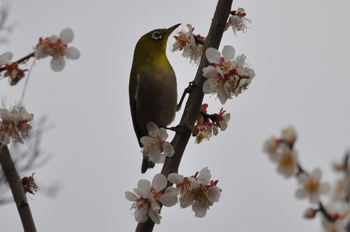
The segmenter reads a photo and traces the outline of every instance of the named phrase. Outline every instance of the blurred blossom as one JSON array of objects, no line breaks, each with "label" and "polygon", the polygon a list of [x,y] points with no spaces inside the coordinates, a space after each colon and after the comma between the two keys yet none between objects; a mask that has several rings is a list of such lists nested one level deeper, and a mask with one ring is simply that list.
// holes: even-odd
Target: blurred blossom
[{"label": "blurred blossom", "polygon": [[323,228],[325,232],[346,232],[348,231],[344,229],[345,227],[349,222],[349,212],[350,214],[348,202],[347,203],[343,201],[332,201],[331,203],[325,206],[325,209],[330,218],[331,222],[326,218],[324,218],[322,222]]},{"label": "blurred blossom", "polygon": [[210,181],[211,176],[210,171],[206,166],[200,171],[198,176],[198,171],[194,176],[188,177],[184,177],[176,173],[172,173],[168,176],[168,180],[172,183],[177,185],[176,186],[180,191],[180,200],[179,198],[181,208],[186,208],[192,205],[192,209],[195,213],[195,216],[201,218],[205,216],[208,209],[213,203],[218,202],[221,195],[221,189],[216,186],[219,181]]},{"label": "blurred blossom", "polygon": [[29,139],[29,131],[33,128],[27,123],[32,120],[34,116],[33,114],[29,114],[24,107],[17,108],[17,106],[13,106],[10,110],[4,109],[0,109],[0,117],[2,121],[0,123],[0,143],[6,144],[10,144],[10,138],[14,139],[23,144],[23,139]]},{"label": "blurred blossom", "polygon": [[22,180],[23,189],[25,193],[29,193],[33,195],[39,190],[39,188],[35,182],[34,181],[34,177],[33,177],[35,173],[34,172],[31,176],[27,177],[23,177]]},{"label": "blurred blossom", "polygon": [[145,222],[147,219],[147,217],[150,217],[154,223],[159,224],[162,217],[159,215],[160,207],[161,202],[165,206],[170,207],[176,204],[177,202],[178,189],[172,187],[168,187],[163,195],[162,191],[167,185],[167,180],[165,176],[161,174],[157,174],[153,179],[152,186],[148,180],[143,179],[139,180],[137,187],[133,189],[136,194],[128,191],[124,193],[127,200],[134,202],[131,208],[136,210],[134,214],[136,222]]},{"label": "blurred blossom", "polygon": [[57,72],[62,71],[65,65],[65,59],[63,58],[74,60],[79,59],[80,55],[79,50],[74,47],[68,47],[67,44],[73,42],[74,33],[70,28],[66,28],[61,31],[59,37],[55,35],[48,37],[44,39],[40,38],[38,43],[35,49],[35,55],[36,59],[44,58],[48,56],[52,56],[51,63],[51,67],[53,71]]},{"label": "blurred blossom", "polygon": [[283,129],[282,131],[282,135],[281,139],[285,142],[291,145],[293,145],[296,139],[296,133],[295,129],[291,126],[288,127]]},{"label": "blurred blossom", "polygon": [[148,157],[149,160],[156,163],[164,163],[166,156],[171,157],[173,156],[174,152],[174,150],[172,146],[169,142],[166,142],[167,137],[168,139],[168,135],[165,128],[158,128],[156,124],[152,122],[148,122],[146,126],[148,131],[149,136],[143,136],[143,137],[139,139],[143,146],[142,151],[144,158]]},{"label": "blurred blossom", "polygon": [[327,183],[320,183],[321,175],[321,170],[317,168],[311,174],[309,173],[303,172],[301,173],[297,176],[298,180],[300,186],[301,184],[301,188],[297,189],[295,196],[299,199],[303,199],[307,197],[309,197],[310,202],[314,204],[317,204],[319,200],[319,196],[322,194],[326,194],[328,193],[330,189],[330,185]]},{"label": "blurred blossom", "polygon": [[276,157],[276,160],[278,164],[277,171],[285,177],[288,178],[292,176],[295,172],[295,170],[297,166],[297,156],[296,152],[289,149],[282,149],[285,151],[281,153]]},{"label": "blurred blossom", "polygon": [[28,71],[28,69],[24,69],[24,70],[18,68],[18,63],[15,63],[11,64],[6,64],[5,66],[7,71],[4,73],[4,77],[10,77],[9,82],[10,80],[10,85],[15,85],[25,76],[24,72],[27,71]]},{"label": "blurred blossom", "polygon": [[207,78],[203,85],[203,92],[206,94],[216,94],[222,104],[225,104],[227,100],[232,98],[232,96],[237,96],[247,89],[252,80],[255,76],[255,73],[253,69],[249,68],[245,62],[246,56],[243,54],[234,58],[235,54],[235,49],[231,46],[224,46],[222,53],[223,57],[218,50],[214,48],[208,48],[206,51],[206,56],[209,62],[214,64],[207,67],[203,68],[203,76]]},{"label": "blurred blossom", "polygon": [[305,211],[303,216],[305,217],[303,218],[314,218],[316,215],[318,211],[318,209],[314,209],[310,208]]},{"label": "blurred blossom", "polygon": [[346,201],[349,196],[350,196],[350,178],[348,177],[344,177],[344,178],[337,180],[334,188],[332,191],[332,195],[334,199],[336,199]]}]

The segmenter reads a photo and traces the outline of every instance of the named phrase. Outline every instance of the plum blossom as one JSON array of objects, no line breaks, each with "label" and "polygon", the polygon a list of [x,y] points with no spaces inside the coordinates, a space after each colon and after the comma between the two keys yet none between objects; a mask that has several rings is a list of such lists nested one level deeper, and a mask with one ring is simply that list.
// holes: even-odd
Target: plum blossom
[{"label": "plum blossom", "polygon": [[246,56],[243,54],[234,58],[235,54],[235,49],[231,46],[224,46],[222,53],[223,57],[218,50],[214,48],[208,48],[206,51],[206,56],[209,62],[214,64],[207,67],[203,68],[203,76],[208,78],[203,85],[203,92],[206,94],[216,94],[222,104],[226,103],[227,99],[231,99],[233,95],[237,97],[240,94],[247,89],[252,80],[255,76],[254,70],[248,67],[245,63]]},{"label": "plum blossom", "polygon": [[10,85],[15,85],[25,76],[24,72],[27,71],[28,71],[28,69],[24,69],[24,70],[18,68],[18,63],[15,63],[11,64],[6,64],[5,66],[7,71],[4,73],[4,77],[10,77],[9,82],[10,80]]},{"label": "plum blossom", "polygon": [[159,215],[160,207],[160,202],[165,206],[170,207],[176,204],[178,200],[177,196],[179,191],[178,189],[172,187],[168,187],[163,195],[162,191],[167,185],[167,180],[165,176],[161,174],[156,174],[152,181],[152,185],[148,180],[142,179],[138,181],[137,188],[134,189],[135,194],[129,191],[125,192],[125,196],[127,200],[134,202],[131,208],[136,210],[134,214],[136,222],[145,222],[147,219],[147,217],[150,217],[154,223],[159,224],[162,217]]},{"label": "plum blossom", "polygon": [[25,193],[29,193],[33,195],[39,190],[39,188],[35,182],[34,181],[34,177],[33,177],[35,173],[34,172],[31,176],[27,177],[23,177],[22,180],[23,189]]},{"label": "plum blossom", "polygon": [[[196,141],[194,141],[198,144],[202,142],[204,138],[209,140],[214,133],[215,137],[218,133],[218,128],[217,124],[213,123],[210,122],[207,118],[205,119],[201,113],[197,116],[196,124],[193,128],[192,136],[196,136]],[[202,104],[201,109],[202,112],[206,113],[207,111],[208,104]]]},{"label": "plum blossom", "polygon": [[12,60],[13,57],[13,53],[11,52],[6,52],[0,55],[0,66],[4,65],[8,63]]},{"label": "plum blossom", "polygon": [[348,203],[347,203],[343,201],[332,201],[332,202],[324,207],[328,215],[328,218],[324,217],[324,218],[322,222],[324,231],[327,232],[346,232],[345,227],[349,222],[349,217],[350,209]]},{"label": "plum blossom", "polygon": [[23,144],[23,139],[29,139],[29,131],[33,128],[27,123],[32,120],[34,116],[33,114],[29,114],[23,106],[18,109],[18,106],[13,106],[10,110],[4,109],[0,109],[0,117],[2,121],[0,123],[0,143],[6,144],[10,144],[10,138],[14,139]]},{"label": "plum blossom", "polygon": [[334,188],[332,191],[332,195],[334,199],[343,200],[341,201],[346,201],[348,197],[350,194],[350,177],[348,176],[337,180]]},{"label": "plum blossom", "polygon": [[199,35],[194,35],[193,33],[194,29],[191,24],[187,24],[186,26],[188,27],[189,31],[187,32],[183,30],[179,32],[178,31],[178,36],[174,36],[175,40],[176,40],[172,47],[171,51],[174,52],[178,50],[180,51],[183,50],[183,57],[188,58],[189,58],[191,63],[192,61],[197,64],[199,63],[203,50],[203,45],[197,42],[198,40],[202,41],[206,38]]},{"label": "plum blossom", "polygon": [[152,122],[148,122],[146,126],[148,131],[149,136],[143,136],[140,140],[143,146],[143,148],[142,152],[144,157],[148,157],[149,160],[155,163],[164,163],[166,156],[171,157],[172,157],[174,153],[174,149],[170,143],[165,141],[168,137],[168,135],[165,129],[163,128],[158,128],[156,124]]},{"label": "plum blossom", "polygon": [[293,151],[287,148],[281,150],[284,150],[276,156],[275,159],[275,160],[277,163],[278,164],[277,171],[285,177],[287,178],[291,177],[294,173],[297,166],[297,156],[296,151]]},{"label": "plum blossom", "polygon": [[311,174],[309,173],[303,172],[299,174],[298,175],[298,181],[301,186],[301,188],[297,189],[295,195],[298,199],[302,199],[307,197],[308,195],[310,202],[315,204],[319,202],[319,195],[328,193],[330,189],[330,185],[327,183],[320,183],[321,174],[321,170],[317,168]]},{"label": "plum blossom", "polygon": [[296,132],[294,128],[295,127],[289,126],[285,128],[282,131],[282,135],[281,139],[285,142],[290,145],[293,145],[296,139]]},{"label": "plum blossom", "polygon": [[251,20],[246,18],[245,19],[246,14],[243,8],[238,8],[237,11],[233,11],[229,18],[229,20],[226,24],[225,31],[231,26],[234,34],[235,36],[237,31],[241,31],[245,32],[248,27],[247,26],[248,23],[251,23]]},{"label": "plum blossom", "polygon": [[192,209],[195,213],[195,216],[201,218],[205,216],[208,209],[213,203],[218,202],[221,194],[221,189],[217,187],[218,180],[214,181],[210,181],[211,176],[210,171],[206,166],[200,171],[198,176],[198,171],[194,176],[188,177],[184,177],[176,173],[172,173],[168,176],[168,180],[172,183],[177,185],[176,186],[179,190],[180,196],[180,200],[179,198],[181,208],[186,208],[192,205]]},{"label": "plum blossom", "polygon": [[229,119],[230,121],[230,113],[224,113],[227,112],[222,109],[224,108],[222,108],[219,113],[219,114],[215,115],[217,116],[216,122],[217,126],[221,128],[222,131],[225,131],[228,125]]},{"label": "plum blossom", "polygon": [[44,58],[48,56],[52,56],[51,65],[52,70],[56,72],[62,71],[65,65],[65,58],[68,59],[75,60],[79,58],[80,54],[79,50],[74,47],[68,47],[67,44],[73,42],[74,33],[70,28],[66,28],[60,32],[59,37],[55,35],[48,37],[44,39],[40,38],[38,43],[35,49],[35,55],[36,59]]}]

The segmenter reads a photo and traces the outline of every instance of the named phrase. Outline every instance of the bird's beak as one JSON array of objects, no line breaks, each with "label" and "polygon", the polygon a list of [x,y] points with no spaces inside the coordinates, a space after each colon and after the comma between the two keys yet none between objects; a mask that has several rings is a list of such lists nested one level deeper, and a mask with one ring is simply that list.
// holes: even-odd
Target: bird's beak
[{"label": "bird's beak", "polygon": [[169,35],[180,25],[182,24],[180,23],[178,24],[177,24],[167,29],[164,33],[164,35]]}]

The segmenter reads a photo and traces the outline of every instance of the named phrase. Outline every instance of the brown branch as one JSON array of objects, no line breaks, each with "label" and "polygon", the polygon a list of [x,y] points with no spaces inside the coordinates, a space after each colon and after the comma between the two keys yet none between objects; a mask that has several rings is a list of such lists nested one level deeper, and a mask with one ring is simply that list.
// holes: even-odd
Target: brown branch
[{"label": "brown branch", "polygon": [[[201,88],[194,88],[189,97],[182,117],[180,123],[181,126],[193,126],[197,117],[200,112],[204,95],[202,88],[205,79],[202,75],[202,69],[209,65],[204,52],[203,52],[194,82]],[[232,0],[219,0],[212,21],[210,29],[204,43],[204,47],[203,51],[210,47],[217,48],[219,47],[225,27],[226,22],[231,10]],[[171,173],[177,173],[185,149],[189,140],[191,133],[177,133],[171,143],[173,145],[175,152],[172,158],[167,157],[163,166],[161,173],[167,176]],[[149,232],[153,231],[154,223],[149,217],[145,223],[138,223],[136,230],[136,232]]]},{"label": "brown branch", "polygon": [[28,202],[22,186],[22,181],[17,172],[10,154],[9,150],[7,146],[0,143],[0,161],[1,165],[10,187],[15,202],[22,222],[23,227],[25,232],[36,232],[36,230],[34,222]]}]

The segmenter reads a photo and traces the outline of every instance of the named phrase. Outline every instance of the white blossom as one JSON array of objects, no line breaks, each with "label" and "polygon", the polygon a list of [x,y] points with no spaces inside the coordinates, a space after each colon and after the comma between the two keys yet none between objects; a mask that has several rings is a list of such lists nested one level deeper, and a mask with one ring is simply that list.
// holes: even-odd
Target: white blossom
[{"label": "white blossom", "polygon": [[296,192],[295,195],[298,199],[303,199],[307,197],[309,197],[310,202],[314,204],[317,204],[319,200],[319,195],[328,193],[330,189],[330,185],[327,183],[320,183],[321,175],[321,170],[317,168],[311,174],[303,172],[298,175],[298,181],[301,186]]},{"label": "white blossom", "polygon": [[0,109],[0,117],[2,121],[0,123],[0,143],[6,144],[10,144],[10,138],[14,139],[23,144],[23,139],[29,139],[29,131],[33,128],[27,123],[33,119],[34,115],[28,113],[24,107],[17,108],[17,106],[13,106],[10,110],[4,109]]},{"label": "white blossom", "polygon": [[131,208],[136,210],[134,214],[136,222],[145,222],[147,219],[147,217],[150,217],[154,223],[159,224],[162,217],[159,215],[160,205],[161,202],[164,206],[170,207],[176,204],[177,202],[178,189],[172,187],[168,187],[163,195],[162,191],[167,185],[167,180],[165,176],[161,174],[157,174],[153,179],[152,184],[147,180],[143,179],[139,180],[137,187],[133,189],[136,194],[129,191],[125,192],[125,196],[127,200],[134,202]]},{"label": "white blossom", "polygon": [[148,131],[149,136],[143,136],[140,140],[143,146],[143,148],[142,152],[144,157],[148,157],[149,160],[155,163],[164,163],[166,156],[171,157],[173,156],[174,152],[174,150],[172,146],[169,142],[166,142],[167,137],[168,139],[168,135],[165,128],[158,128],[156,124],[152,122],[148,122],[146,126]]},{"label": "white blossom", "polygon": [[50,62],[52,70],[56,72],[62,71],[65,65],[65,58],[73,60],[79,59],[80,55],[79,50],[74,47],[68,47],[67,44],[73,42],[74,33],[70,28],[66,28],[61,31],[59,37],[55,35],[51,36],[44,39],[40,38],[39,42],[35,49],[35,55],[36,59],[44,58],[48,56],[52,56],[51,62]]},{"label": "white blossom", "polygon": [[210,181],[211,176],[210,172],[206,166],[199,173],[197,172],[195,176],[189,177],[184,177],[176,173],[173,173],[168,176],[168,180],[172,183],[176,184],[177,187],[180,191],[180,200],[179,198],[181,208],[186,208],[192,205],[192,209],[195,213],[195,216],[201,218],[205,216],[208,209],[213,203],[218,202],[221,194],[221,189],[216,186],[219,181]]},{"label": "white blossom", "polygon": [[227,100],[232,98],[232,96],[237,96],[247,89],[252,80],[255,76],[255,73],[253,69],[247,67],[245,63],[246,56],[243,54],[235,58],[235,49],[231,46],[224,46],[222,53],[222,57],[218,50],[214,48],[208,48],[206,51],[206,56],[209,62],[214,64],[207,67],[203,68],[203,76],[208,78],[203,85],[203,92],[206,94],[216,94],[222,104],[225,104]]}]

